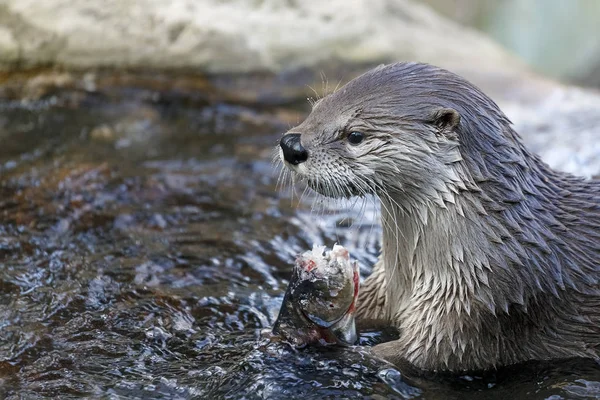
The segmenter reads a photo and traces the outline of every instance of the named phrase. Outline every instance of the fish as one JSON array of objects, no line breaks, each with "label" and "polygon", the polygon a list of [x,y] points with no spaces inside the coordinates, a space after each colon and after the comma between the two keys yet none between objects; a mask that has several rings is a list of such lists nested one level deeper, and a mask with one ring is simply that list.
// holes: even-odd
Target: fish
[{"label": "fish", "polygon": [[348,250],[342,246],[336,244],[330,251],[326,251],[326,246],[314,245],[312,250],[306,251],[296,258],[292,274],[277,318],[272,330],[273,334],[283,338],[296,347],[301,348],[310,344],[351,346],[357,342],[357,335],[355,318],[360,277],[357,260],[351,260]]}]

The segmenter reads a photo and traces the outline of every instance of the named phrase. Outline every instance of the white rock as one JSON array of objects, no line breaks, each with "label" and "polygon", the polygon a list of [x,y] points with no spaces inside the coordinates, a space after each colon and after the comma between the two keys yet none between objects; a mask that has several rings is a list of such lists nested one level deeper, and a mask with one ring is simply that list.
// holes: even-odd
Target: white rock
[{"label": "white rock", "polygon": [[11,30],[4,26],[0,26],[0,57],[1,63],[8,66],[15,65],[19,58],[19,46]]},{"label": "white rock", "polygon": [[[334,61],[358,63],[407,59],[424,61],[447,67],[464,67],[503,70],[520,67],[518,62],[490,40],[439,16],[428,8],[405,0],[313,0],[291,1],[269,0],[260,1],[178,0],[4,0],[0,10],[0,21],[12,21],[0,30],[0,55],[14,48],[16,40],[20,65],[58,64],[68,67],[116,66],[177,68],[192,67],[205,71],[240,72],[263,70],[275,72]],[[14,65],[14,58],[0,58],[0,66],[7,68]]]}]

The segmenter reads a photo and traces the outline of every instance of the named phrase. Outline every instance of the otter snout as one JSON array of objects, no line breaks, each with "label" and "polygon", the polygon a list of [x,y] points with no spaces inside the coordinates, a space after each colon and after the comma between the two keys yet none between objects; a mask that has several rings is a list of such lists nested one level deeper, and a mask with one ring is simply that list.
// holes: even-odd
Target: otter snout
[{"label": "otter snout", "polygon": [[307,160],[308,156],[308,152],[306,150],[302,145],[300,139],[301,135],[293,133],[284,135],[280,141],[280,146],[282,150],[284,159],[289,163],[293,165],[297,165]]}]

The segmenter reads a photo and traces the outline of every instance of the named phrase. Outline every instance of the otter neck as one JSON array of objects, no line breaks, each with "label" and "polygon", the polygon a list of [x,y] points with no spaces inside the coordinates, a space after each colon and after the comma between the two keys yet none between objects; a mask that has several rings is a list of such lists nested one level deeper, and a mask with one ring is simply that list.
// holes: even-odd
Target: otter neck
[{"label": "otter neck", "polygon": [[454,204],[442,209],[435,204],[421,203],[405,207],[387,199],[382,199],[383,255],[386,268],[386,279],[389,287],[396,288],[388,293],[390,311],[394,310],[396,315],[387,314],[393,319],[401,318],[401,314],[416,301],[434,296],[444,299],[448,312],[459,313],[469,310],[482,285],[489,285],[490,263],[486,255],[492,252],[492,243],[485,239],[484,227],[466,218],[464,213],[477,212],[463,205],[459,210]]},{"label": "otter neck", "polygon": [[[525,155],[518,164],[515,156],[504,163],[487,164],[476,170],[486,172],[485,176],[468,176],[472,168],[453,171],[464,178],[462,188],[450,187],[438,196],[418,199],[397,193],[381,197],[382,210],[383,249],[388,287],[400,288],[388,293],[388,308],[396,313],[391,318],[399,319],[407,308],[423,301],[436,302],[438,309],[452,315],[471,312],[474,307],[486,309],[495,314],[499,311],[507,312],[510,306],[519,306],[527,313],[527,298],[542,292],[557,296],[559,291],[569,285],[575,287],[573,274],[582,273],[566,267],[563,260],[581,258],[572,249],[577,248],[579,237],[585,237],[585,232],[577,233],[580,227],[560,217],[565,196],[575,202],[577,197],[567,190],[578,182],[575,178],[553,172],[540,162],[537,157]],[[525,151],[517,145],[515,151]]]}]

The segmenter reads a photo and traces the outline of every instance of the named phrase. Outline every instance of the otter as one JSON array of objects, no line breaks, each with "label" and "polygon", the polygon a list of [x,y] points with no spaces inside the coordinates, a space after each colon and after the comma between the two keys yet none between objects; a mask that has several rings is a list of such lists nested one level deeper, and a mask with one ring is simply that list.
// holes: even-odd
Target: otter
[{"label": "otter", "polygon": [[500,108],[476,86],[449,71],[421,63],[398,63],[373,69],[318,101],[307,118],[281,138],[279,153],[286,166],[318,194],[335,198],[374,195],[381,201],[382,251],[372,273],[361,285],[357,314],[358,322],[391,325],[400,331],[399,339],[372,347],[374,354],[396,364],[407,362],[425,371],[481,371],[532,360],[600,357],[600,183],[550,169],[538,156],[528,151]]}]

